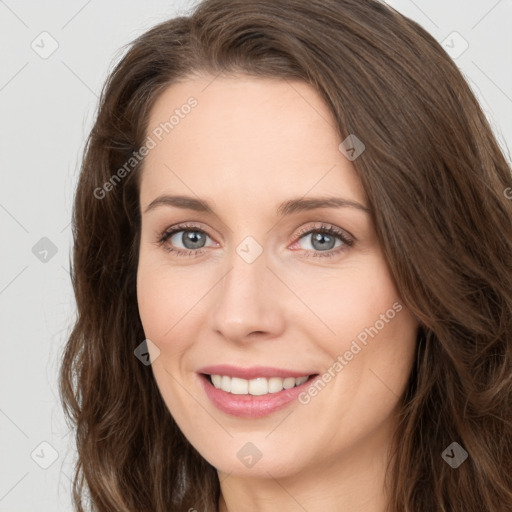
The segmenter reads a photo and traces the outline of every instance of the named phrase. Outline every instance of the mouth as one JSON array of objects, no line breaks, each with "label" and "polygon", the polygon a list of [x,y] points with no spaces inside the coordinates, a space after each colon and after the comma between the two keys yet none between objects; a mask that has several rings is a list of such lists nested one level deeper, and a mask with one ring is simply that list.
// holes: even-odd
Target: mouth
[{"label": "mouth", "polygon": [[287,390],[308,385],[310,381],[319,375],[318,373],[299,377],[258,377],[251,379],[246,379],[217,374],[212,374],[200,373],[201,377],[207,381],[212,386],[217,389],[233,395],[241,395],[262,396],[274,394]]},{"label": "mouth", "polygon": [[255,377],[251,379],[247,379],[214,373],[202,373],[198,375],[205,393],[212,404],[221,412],[231,416],[253,420],[265,417],[286,407],[299,403],[298,397],[304,392],[306,387],[311,385],[319,377],[318,373],[307,375],[275,377]]}]

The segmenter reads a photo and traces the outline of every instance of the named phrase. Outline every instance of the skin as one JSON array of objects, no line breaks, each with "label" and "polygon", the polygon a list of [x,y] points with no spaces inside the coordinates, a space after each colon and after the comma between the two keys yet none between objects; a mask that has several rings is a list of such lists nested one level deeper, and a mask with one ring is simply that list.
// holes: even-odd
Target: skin
[{"label": "skin", "polygon": [[[228,78],[197,76],[172,85],[161,95],[151,110],[147,135],[193,95],[199,103],[146,155],[140,189],[142,227],[137,281],[139,310],[145,334],[160,350],[151,367],[166,406],[189,441],[218,472],[222,495],[218,506],[221,512],[303,511],[384,512],[387,497],[384,487],[385,466],[399,401],[412,368],[418,322],[404,306],[308,404],[293,403],[282,410],[258,419],[239,418],[219,411],[207,398],[196,371],[204,365],[225,363],[244,367],[262,365],[319,373],[327,371],[363,329],[372,325],[400,298],[383,255],[370,214],[354,207],[322,208],[278,217],[276,207],[287,199],[319,196],[340,197],[370,207],[353,165],[338,149],[340,141],[331,112],[314,89],[306,83],[238,76]],[[162,245],[156,242],[163,231],[182,222],[192,223],[207,234],[200,255],[181,256],[165,251],[167,245],[186,251],[181,232]],[[340,245],[313,246],[313,235],[297,235],[300,229],[319,227],[323,223],[347,231],[356,241],[332,257],[321,256],[327,251],[335,252]],[[186,195],[207,200],[213,205],[214,214],[163,205],[144,211],[161,194]],[[250,235],[264,251],[250,264],[237,254],[236,247]],[[249,441],[263,454],[255,465],[246,468],[236,454]]]}]

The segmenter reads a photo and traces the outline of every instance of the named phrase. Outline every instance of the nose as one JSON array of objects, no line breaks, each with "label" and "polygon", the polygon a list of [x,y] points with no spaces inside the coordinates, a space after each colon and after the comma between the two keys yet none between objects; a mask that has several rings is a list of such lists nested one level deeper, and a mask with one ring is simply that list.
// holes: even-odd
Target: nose
[{"label": "nose", "polygon": [[237,343],[242,343],[257,339],[265,339],[277,337],[283,332],[285,323],[285,314],[283,301],[279,300],[283,297],[282,283],[275,277],[275,270],[271,271],[268,267],[269,262],[265,251],[254,261],[249,263],[234,250],[229,261],[229,268],[222,279],[215,287],[213,297],[214,303],[210,316],[211,328],[224,338]]}]

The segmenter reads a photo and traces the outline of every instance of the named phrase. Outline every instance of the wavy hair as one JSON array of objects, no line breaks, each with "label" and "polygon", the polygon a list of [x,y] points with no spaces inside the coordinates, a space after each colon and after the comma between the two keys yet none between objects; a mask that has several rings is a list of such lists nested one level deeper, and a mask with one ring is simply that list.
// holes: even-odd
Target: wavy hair
[{"label": "wavy hair", "polygon": [[[143,159],[119,182],[100,195],[97,191],[136,154],[147,136],[149,112],[160,94],[172,84],[202,73],[302,80],[315,88],[332,112],[341,141],[355,133],[367,148],[353,164],[367,194],[379,240],[404,304],[420,320],[415,360],[403,398],[386,480],[390,495],[388,512],[501,512],[512,509],[512,172],[485,116],[458,68],[433,37],[417,24],[378,0],[204,0],[189,14],[160,23],[136,39],[110,73],[102,91],[96,118],[85,148],[74,202],[71,274],[78,315],[64,349],[59,377],[60,393],[66,417],[76,432],[77,459],[73,482],[74,509],[83,512],[86,498],[94,512],[158,512],[194,509],[216,512],[220,493],[217,471],[186,440],[163,402],[150,368],[134,357],[134,350],[145,338],[137,308],[136,279],[140,235],[139,180]],[[454,441],[466,450],[469,456],[456,470],[444,461],[441,453]]]}]

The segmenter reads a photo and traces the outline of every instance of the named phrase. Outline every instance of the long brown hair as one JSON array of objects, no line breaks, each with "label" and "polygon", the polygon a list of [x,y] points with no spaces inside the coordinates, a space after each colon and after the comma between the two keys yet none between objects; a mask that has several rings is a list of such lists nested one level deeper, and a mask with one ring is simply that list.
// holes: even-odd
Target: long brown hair
[{"label": "long brown hair", "polygon": [[[457,67],[431,35],[414,22],[377,0],[204,0],[190,16],[167,20],[136,39],[107,79],[101,98],[96,121],[87,141],[73,211],[74,250],[71,274],[79,313],[63,355],[59,388],[66,413],[75,429],[78,457],[72,494],[77,511],[83,511],[86,490],[92,511],[155,512],[195,509],[216,512],[220,491],[216,469],[205,461],[181,433],[161,398],[151,371],[134,356],[134,349],[145,339],[137,308],[136,279],[140,226],[138,178],[144,160],[137,161],[115,183],[111,177],[136,154],[147,136],[148,113],[161,92],[173,83],[199,73],[234,74],[302,80],[314,86],[333,113],[341,141],[353,133],[365,143],[365,152],[353,162],[370,202],[377,234],[404,304],[420,319],[415,361],[404,397],[387,477],[391,498],[389,512],[494,512],[512,510],[512,204],[505,191],[512,188],[511,170],[495,139],[484,114]],[[455,469],[441,455],[455,441],[468,453],[468,458]]]}]

